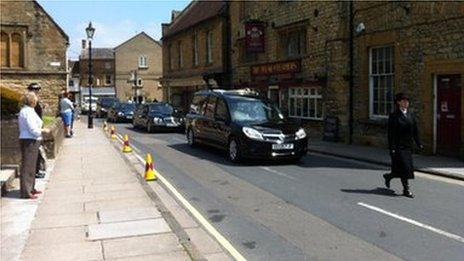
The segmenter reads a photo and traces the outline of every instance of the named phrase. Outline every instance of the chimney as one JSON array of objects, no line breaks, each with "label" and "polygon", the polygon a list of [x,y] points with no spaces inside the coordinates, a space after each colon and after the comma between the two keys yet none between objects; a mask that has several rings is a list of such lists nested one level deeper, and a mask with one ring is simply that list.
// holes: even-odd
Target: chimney
[{"label": "chimney", "polygon": [[180,15],[181,11],[173,10],[172,9],[171,18],[171,23]]},{"label": "chimney", "polygon": [[87,47],[87,43],[85,39],[82,39],[82,49],[86,49]]}]

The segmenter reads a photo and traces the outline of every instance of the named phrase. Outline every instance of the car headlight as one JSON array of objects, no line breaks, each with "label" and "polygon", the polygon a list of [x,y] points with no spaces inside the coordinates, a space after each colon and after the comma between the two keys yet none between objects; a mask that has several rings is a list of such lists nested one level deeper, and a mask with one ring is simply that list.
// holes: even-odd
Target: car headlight
[{"label": "car headlight", "polygon": [[242,130],[247,137],[251,139],[258,140],[264,140],[264,139],[261,133],[255,129],[248,127],[243,127]]},{"label": "car headlight", "polygon": [[156,117],[154,117],[153,120],[154,123],[157,124],[162,124],[163,122],[162,118]]},{"label": "car headlight", "polygon": [[118,116],[123,116],[125,114],[122,112],[118,112]]},{"label": "car headlight", "polygon": [[306,133],[304,129],[302,128],[300,128],[295,134],[297,140],[302,139],[306,137]]}]

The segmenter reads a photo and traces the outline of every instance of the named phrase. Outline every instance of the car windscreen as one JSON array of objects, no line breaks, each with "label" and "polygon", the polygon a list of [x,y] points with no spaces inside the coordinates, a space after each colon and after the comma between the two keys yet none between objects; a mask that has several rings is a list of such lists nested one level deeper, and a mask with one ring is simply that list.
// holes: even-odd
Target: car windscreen
[{"label": "car windscreen", "polygon": [[131,111],[135,110],[135,104],[131,103],[119,103],[116,108],[121,111]]},{"label": "car windscreen", "polygon": [[238,98],[234,99],[229,99],[229,107],[232,120],[236,122],[258,123],[271,122],[279,122],[284,120],[284,116],[277,107],[271,102],[263,100],[252,98]]},{"label": "car windscreen", "polygon": [[101,99],[101,105],[105,107],[110,107],[119,100],[115,99]]},{"label": "car windscreen", "polygon": [[158,104],[153,104],[149,106],[149,109],[150,113],[155,113],[168,114],[172,114],[174,110],[172,106],[168,104],[162,103]]}]

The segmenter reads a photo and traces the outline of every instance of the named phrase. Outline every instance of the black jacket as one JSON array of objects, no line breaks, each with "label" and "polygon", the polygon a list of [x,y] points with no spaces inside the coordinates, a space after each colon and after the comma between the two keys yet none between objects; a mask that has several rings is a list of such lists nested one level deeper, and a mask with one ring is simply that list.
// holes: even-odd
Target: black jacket
[{"label": "black jacket", "polygon": [[412,151],[414,141],[418,147],[422,147],[419,137],[419,133],[416,118],[414,114],[408,111],[405,115],[401,110],[397,110],[390,114],[388,122],[388,139],[390,152],[395,151],[407,149]]}]

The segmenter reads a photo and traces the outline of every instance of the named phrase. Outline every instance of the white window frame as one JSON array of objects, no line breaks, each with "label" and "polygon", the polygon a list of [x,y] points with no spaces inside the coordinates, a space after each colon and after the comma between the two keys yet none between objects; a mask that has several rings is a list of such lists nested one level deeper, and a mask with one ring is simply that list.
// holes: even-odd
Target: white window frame
[{"label": "white window frame", "polygon": [[193,43],[194,45],[194,66],[198,66],[199,64],[198,42],[198,35],[195,31]]},{"label": "white window frame", "polygon": [[[385,115],[381,114],[374,114],[374,77],[392,77],[391,82],[392,83],[390,88],[391,96],[391,108],[395,107],[394,106],[393,99],[393,93],[395,81],[395,73],[394,69],[395,57],[395,50],[394,45],[385,45],[381,46],[377,46],[369,48],[369,76],[368,74],[369,80],[369,115],[370,119],[375,120],[387,119],[389,115],[390,111],[387,111],[387,108],[385,108],[386,113]],[[391,51],[390,56],[391,54],[390,64],[391,68],[390,73],[378,73],[378,63],[376,64],[377,68],[377,72],[375,75],[372,73],[373,59],[372,53],[373,49],[387,48],[385,47],[391,47]],[[385,58],[382,62],[385,69]],[[386,97],[384,96],[385,100],[386,101]],[[387,92],[385,92],[385,96]]]},{"label": "white window frame", "polygon": [[[321,108],[322,112],[320,113],[320,117],[318,117],[318,104],[319,102],[323,104],[322,94],[320,92],[320,88],[314,87],[290,87],[288,90],[288,105],[287,103],[289,117],[294,118],[300,118],[305,119],[322,121],[324,116],[323,109],[322,105]],[[297,103],[298,99],[304,99],[308,104],[308,108],[307,117],[303,116],[303,110],[302,108],[301,115],[297,115]],[[309,102],[312,98],[314,101],[314,116],[310,116],[310,111]],[[292,98],[295,99],[294,106],[294,112],[292,115],[290,108]],[[304,94],[304,89],[308,89],[308,94]],[[312,90],[314,90],[314,94],[310,94]],[[292,90],[296,90],[293,92],[296,94],[292,94]],[[299,89],[301,94],[297,94]]]},{"label": "white window frame", "polygon": [[138,65],[139,63],[139,68],[148,68],[148,58],[146,56],[142,55],[143,56],[139,56]]},{"label": "white window frame", "polygon": [[208,31],[207,33],[206,42],[206,53],[207,55],[206,60],[207,64],[209,64],[213,63],[212,49],[213,47],[213,33],[212,31]]}]

